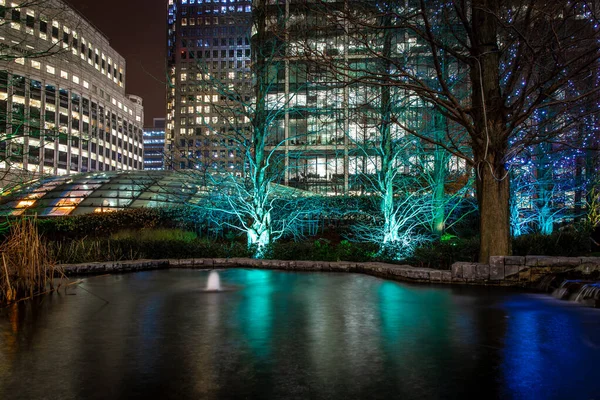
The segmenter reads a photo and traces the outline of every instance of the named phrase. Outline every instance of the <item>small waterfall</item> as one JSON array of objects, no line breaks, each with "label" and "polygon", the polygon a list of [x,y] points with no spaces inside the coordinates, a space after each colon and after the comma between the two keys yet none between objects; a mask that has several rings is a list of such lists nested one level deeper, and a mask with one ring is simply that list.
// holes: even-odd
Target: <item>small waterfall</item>
[{"label": "small waterfall", "polygon": [[572,294],[577,292],[584,283],[585,285],[585,281],[577,280],[566,280],[562,282],[559,288],[555,289],[552,294],[552,296],[558,299],[568,299]]},{"label": "small waterfall", "polygon": [[208,279],[207,285],[205,289],[207,291],[220,291],[222,290],[219,273],[214,270],[210,272]]},{"label": "small waterfall", "polygon": [[600,282],[581,280],[564,280],[560,287],[554,290],[552,294],[557,299],[574,301],[595,307],[600,307]]},{"label": "small waterfall", "polygon": [[593,306],[600,301],[600,282],[596,282],[594,283],[588,283],[583,285],[580,289],[576,296],[575,301],[580,302],[591,302]]}]

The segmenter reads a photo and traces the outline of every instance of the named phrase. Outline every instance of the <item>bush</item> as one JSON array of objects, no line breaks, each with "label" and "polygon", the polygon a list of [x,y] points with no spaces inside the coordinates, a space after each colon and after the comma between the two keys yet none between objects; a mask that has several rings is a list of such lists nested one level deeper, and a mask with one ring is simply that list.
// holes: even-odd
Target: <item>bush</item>
[{"label": "bush", "polygon": [[269,259],[292,260],[338,261],[351,261],[358,262],[371,261],[377,250],[377,245],[366,243],[352,243],[345,240],[336,245],[325,239],[320,239],[312,242],[307,241],[299,242],[277,242],[271,245],[267,255]]},{"label": "bush", "polygon": [[513,239],[513,254],[522,256],[531,255],[566,256],[580,256],[590,253],[591,247],[590,231],[583,226],[577,225],[572,225],[556,231],[549,235],[543,235],[539,233],[519,236]]},{"label": "bush", "polygon": [[180,229],[168,228],[161,228],[157,229],[152,229],[134,230],[128,229],[111,234],[110,239],[114,240],[135,238],[144,241],[177,241],[190,242],[197,239],[197,234],[194,232],[185,231]]},{"label": "bush", "polygon": [[195,209],[187,207],[177,207],[175,208],[149,208],[127,209],[114,212],[96,213],[72,216],[45,218],[38,220],[38,227],[41,234],[53,239],[77,239],[83,237],[106,237],[121,231],[131,230],[163,228],[168,229],[181,229],[190,231],[194,230]]},{"label": "bush", "polygon": [[131,236],[129,237],[83,239],[76,241],[59,241],[49,242],[50,250],[59,263],[76,263],[144,259],[185,258],[217,258],[248,257],[249,255],[245,245],[235,242],[226,243],[197,239],[182,238],[161,239]]},{"label": "bush", "polygon": [[415,266],[442,269],[449,269],[454,262],[461,261],[473,262],[477,261],[479,254],[479,238],[475,237],[464,239],[454,237],[447,240],[433,242],[421,247],[417,248],[409,259],[405,260],[408,264]]}]

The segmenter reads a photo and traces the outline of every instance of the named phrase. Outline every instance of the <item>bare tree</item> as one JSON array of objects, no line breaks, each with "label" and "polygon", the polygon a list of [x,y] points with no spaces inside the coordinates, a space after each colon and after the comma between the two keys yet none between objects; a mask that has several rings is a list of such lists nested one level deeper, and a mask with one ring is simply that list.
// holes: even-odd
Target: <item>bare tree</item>
[{"label": "bare tree", "polygon": [[277,128],[287,114],[298,112],[306,105],[296,105],[294,94],[287,95],[278,90],[278,76],[284,65],[282,54],[285,44],[276,37],[267,33],[264,2],[256,6],[253,14],[252,59],[252,87],[246,85],[250,80],[250,73],[235,78],[212,70],[209,62],[202,59],[195,59],[196,74],[201,78],[197,83],[205,93],[211,93],[206,104],[212,111],[211,117],[203,115],[201,106],[188,116],[205,134],[181,141],[175,149],[174,164],[202,171],[210,187],[214,189],[207,206],[217,215],[226,215],[232,217],[221,222],[230,228],[239,230],[246,235],[248,246],[257,258],[263,257],[270,244],[284,235],[297,233],[298,226],[306,212],[298,201],[298,197],[309,194],[277,184],[283,181],[287,169],[284,150],[285,144],[298,138],[283,135]]},{"label": "bare tree", "polygon": [[[597,108],[583,106],[597,95],[598,87],[595,78],[599,55],[599,26],[596,5],[588,1],[534,1],[458,0],[444,1],[407,0],[389,3],[360,1],[308,4],[311,13],[319,13],[316,30],[332,25],[340,27],[348,37],[349,53],[359,54],[364,62],[352,62],[333,57],[321,48],[312,44],[310,38],[306,42],[306,53],[326,64],[330,69],[350,82],[358,82],[385,87],[401,88],[441,114],[457,129],[450,129],[441,137],[432,137],[412,128],[401,115],[393,115],[390,120],[412,135],[443,148],[466,161],[476,172],[476,192],[479,205],[481,242],[480,261],[487,262],[490,255],[511,254],[509,211],[510,192],[507,165],[525,147],[547,142],[565,142],[564,131],[581,121],[582,113],[597,113]],[[552,108],[556,117],[543,129],[536,129],[533,113]],[[386,36],[393,31],[392,52],[388,55],[378,37]],[[383,59],[390,67],[384,72],[372,67],[370,61],[379,62]],[[569,138],[568,146],[583,146]]]}]

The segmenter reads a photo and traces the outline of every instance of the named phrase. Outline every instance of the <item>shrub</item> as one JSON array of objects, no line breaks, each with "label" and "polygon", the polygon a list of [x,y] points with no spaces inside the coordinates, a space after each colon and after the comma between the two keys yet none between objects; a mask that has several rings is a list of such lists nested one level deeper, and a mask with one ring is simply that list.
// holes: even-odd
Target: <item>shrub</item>
[{"label": "shrub", "polygon": [[369,243],[353,243],[343,240],[337,246],[325,239],[320,239],[312,242],[308,241],[296,242],[277,242],[271,245],[267,257],[271,259],[290,260],[340,261],[349,261],[360,262],[372,260],[377,250],[377,246]]},{"label": "shrub", "polygon": [[121,231],[131,230],[164,228],[169,229],[180,229],[190,231],[194,230],[194,224],[197,219],[195,208],[185,207],[175,207],[173,208],[149,208],[127,209],[114,212],[85,214],[83,215],[46,218],[37,220],[39,231],[47,237],[54,239],[63,238],[70,238],[75,239],[83,237],[106,237]]},{"label": "shrub", "polygon": [[473,262],[477,261],[479,253],[479,238],[475,237],[467,239],[463,239],[455,237],[452,237],[447,240],[433,242],[416,249],[413,254],[406,262],[414,266],[442,269],[449,269],[454,262],[461,261],[468,261]]},{"label": "shrub", "polygon": [[197,234],[196,233],[173,228],[161,228],[157,229],[151,229],[133,230],[129,229],[120,231],[112,234],[109,238],[113,240],[136,238],[143,241],[177,241],[190,242],[197,238]]},{"label": "shrub", "polygon": [[590,253],[591,247],[590,231],[582,225],[572,225],[556,231],[549,235],[543,235],[538,233],[519,236],[513,239],[513,254],[522,256],[531,255],[570,256],[578,256]]},{"label": "shrub", "polygon": [[49,242],[50,249],[54,257],[61,263],[76,263],[144,259],[185,258],[217,258],[248,257],[249,253],[244,244],[234,242],[224,243],[201,239],[179,238],[160,238],[127,236],[112,238],[88,238],[75,241],[57,241]]}]

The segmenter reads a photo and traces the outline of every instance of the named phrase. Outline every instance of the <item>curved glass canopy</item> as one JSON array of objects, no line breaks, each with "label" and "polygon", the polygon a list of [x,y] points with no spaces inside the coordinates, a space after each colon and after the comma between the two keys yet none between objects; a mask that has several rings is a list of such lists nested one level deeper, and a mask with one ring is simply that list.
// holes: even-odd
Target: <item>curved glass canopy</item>
[{"label": "curved glass canopy", "polygon": [[0,215],[30,215],[49,216],[78,215],[96,212],[108,212],[128,208],[154,207],[187,204],[196,204],[209,190],[201,183],[205,181],[203,176],[192,171],[181,173],[174,171],[112,171],[110,172],[95,172],[43,178],[25,183],[8,191],[0,196]]}]

